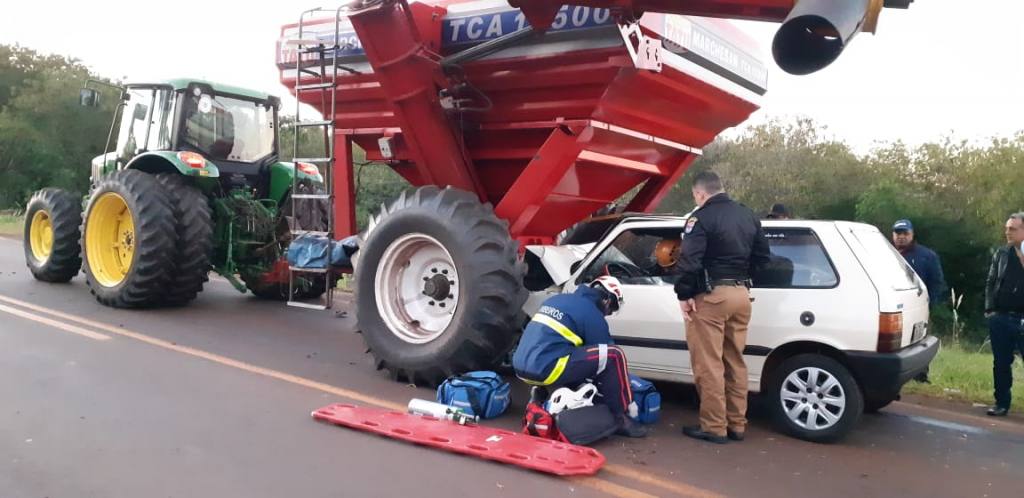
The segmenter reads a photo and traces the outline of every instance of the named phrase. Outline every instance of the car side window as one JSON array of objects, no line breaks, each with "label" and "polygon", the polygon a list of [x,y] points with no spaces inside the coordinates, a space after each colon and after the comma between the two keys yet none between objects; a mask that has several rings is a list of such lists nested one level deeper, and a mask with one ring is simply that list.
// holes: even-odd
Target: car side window
[{"label": "car side window", "polygon": [[806,228],[765,228],[765,235],[769,242],[771,254],[769,263],[754,276],[754,287],[763,288],[831,288],[838,285],[838,276],[822,244],[813,230]]},{"label": "car side window", "polygon": [[634,285],[662,285],[674,283],[677,275],[675,266],[665,268],[659,265],[654,252],[658,242],[666,239],[679,240],[680,233],[678,229],[645,229],[624,230],[598,255],[582,273],[577,283],[585,283],[603,275],[610,275],[619,279],[623,284]]}]

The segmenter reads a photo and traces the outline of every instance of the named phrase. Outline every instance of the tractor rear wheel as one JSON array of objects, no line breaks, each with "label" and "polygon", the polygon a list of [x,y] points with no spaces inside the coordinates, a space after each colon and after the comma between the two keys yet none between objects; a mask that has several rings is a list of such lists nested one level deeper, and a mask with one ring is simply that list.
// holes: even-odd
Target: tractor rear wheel
[{"label": "tractor rear wheel", "polygon": [[38,280],[49,282],[68,282],[79,272],[82,263],[79,243],[81,218],[81,198],[61,189],[53,188],[45,188],[35,193],[27,204],[24,232],[24,250],[27,264],[33,276]]},{"label": "tractor rear wheel", "polygon": [[82,236],[83,262],[88,286],[99,302],[105,305],[120,308],[147,307],[163,304],[163,299],[175,268],[176,236],[173,205],[167,192],[153,176],[136,170],[123,170],[104,178],[92,192],[85,212]]},{"label": "tractor rear wheel", "polygon": [[517,247],[510,238],[507,222],[496,217],[490,205],[481,204],[475,195],[465,191],[427,186],[402,195],[372,220],[359,253],[355,268],[358,327],[379,369],[388,369],[396,379],[400,377],[411,383],[435,384],[456,373],[494,367],[511,348],[517,335],[516,319],[527,294],[522,284],[524,268],[517,260]]},{"label": "tractor rear wheel", "polygon": [[182,305],[192,301],[203,288],[211,268],[214,226],[210,207],[206,196],[178,173],[156,175],[157,179],[166,190],[170,197],[174,214],[177,240],[175,255],[174,271],[167,287],[163,303],[169,305]]}]

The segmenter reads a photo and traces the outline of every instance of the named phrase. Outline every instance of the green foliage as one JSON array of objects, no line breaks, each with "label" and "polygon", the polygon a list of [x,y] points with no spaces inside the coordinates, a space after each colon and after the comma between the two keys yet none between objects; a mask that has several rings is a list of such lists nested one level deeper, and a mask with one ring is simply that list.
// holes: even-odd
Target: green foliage
[{"label": "green foliage", "polygon": [[78,105],[78,91],[92,75],[87,68],[74,59],[59,56],[39,54],[23,47],[0,45],[0,178],[0,208],[22,207],[33,191],[45,186],[56,186],[79,192],[87,191],[90,159],[102,153],[117,96],[106,94],[101,108],[85,108]]},{"label": "green foliage", "polygon": [[[981,318],[985,280],[992,249],[1004,242],[1001,229],[1008,215],[1024,206],[1024,133],[978,145],[948,139],[911,148],[898,141],[881,146],[866,154],[857,156],[844,142],[824,137],[825,129],[806,118],[791,123],[771,122],[751,128],[734,139],[720,139],[706,147],[703,155],[668,195],[658,210],[681,213],[693,208],[690,190],[693,174],[710,168],[721,175],[731,195],[762,214],[775,202],[784,203],[800,218],[856,220],[872,224],[888,235],[895,220],[907,217],[913,221],[917,240],[939,253],[948,285],[964,296],[958,316],[967,342],[980,343],[987,333]],[[953,331],[953,322],[949,296],[943,296],[944,305],[933,311],[933,329],[942,335]]]},{"label": "green foliage", "polygon": [[19,235],[22,233],[24,226],[24,219],[21,214],[13,212],[0,212],[0,235]]}]

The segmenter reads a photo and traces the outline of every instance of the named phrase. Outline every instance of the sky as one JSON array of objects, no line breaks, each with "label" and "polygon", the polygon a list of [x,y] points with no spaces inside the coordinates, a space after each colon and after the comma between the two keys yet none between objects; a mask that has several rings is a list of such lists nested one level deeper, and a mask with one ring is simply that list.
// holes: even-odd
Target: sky
[{"label": "sky", "polygon": [[[775,24],[744,22],[739,26],[764,48],[764,58],[769,67],[769,90],[760,109],[747,124],[755,124],[771,118],[809,117],[827,128],[827,135],[849,142],[856,150],[865,152],[878,143],[899,140],[914,145],[947,137],[980,142],[994,136],[1010,136],[1024,128],[1024,37],[1020,20],[1024,18],[1024,3],[1007,0],[916,0],[909,10],[884,9],[875,35],[860,33],[833,65],[809,76],[790,76],[776,67],[768,55]],[[43,52],[73,56],[101,75],[133,81],[155,80],[170,77],[198,77],[261,90],[287,97],[287,90],[278,83],[274,49],[281,25],[296,22],[301,10],[313,6],[291,2],[260,2],[229,0],[181,0],[170,2],[111,0],[76,1],[56,0],[42,9],[30,2],[7,2],[0,16],[0,43],[15,43]],[[285,110],[293,113],[294,100],[285,97]]]}]

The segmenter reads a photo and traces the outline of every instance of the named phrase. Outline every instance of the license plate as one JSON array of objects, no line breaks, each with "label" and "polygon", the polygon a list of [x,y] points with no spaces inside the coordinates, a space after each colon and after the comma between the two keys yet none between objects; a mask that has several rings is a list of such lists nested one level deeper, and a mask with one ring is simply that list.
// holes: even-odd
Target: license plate
[{"label": "license plate", "polygon": [[927,333],[928,326],[927,322],[919,322],[913,325],[912,339],[911,342],[913,343],[918,341],[922,339]]}]

